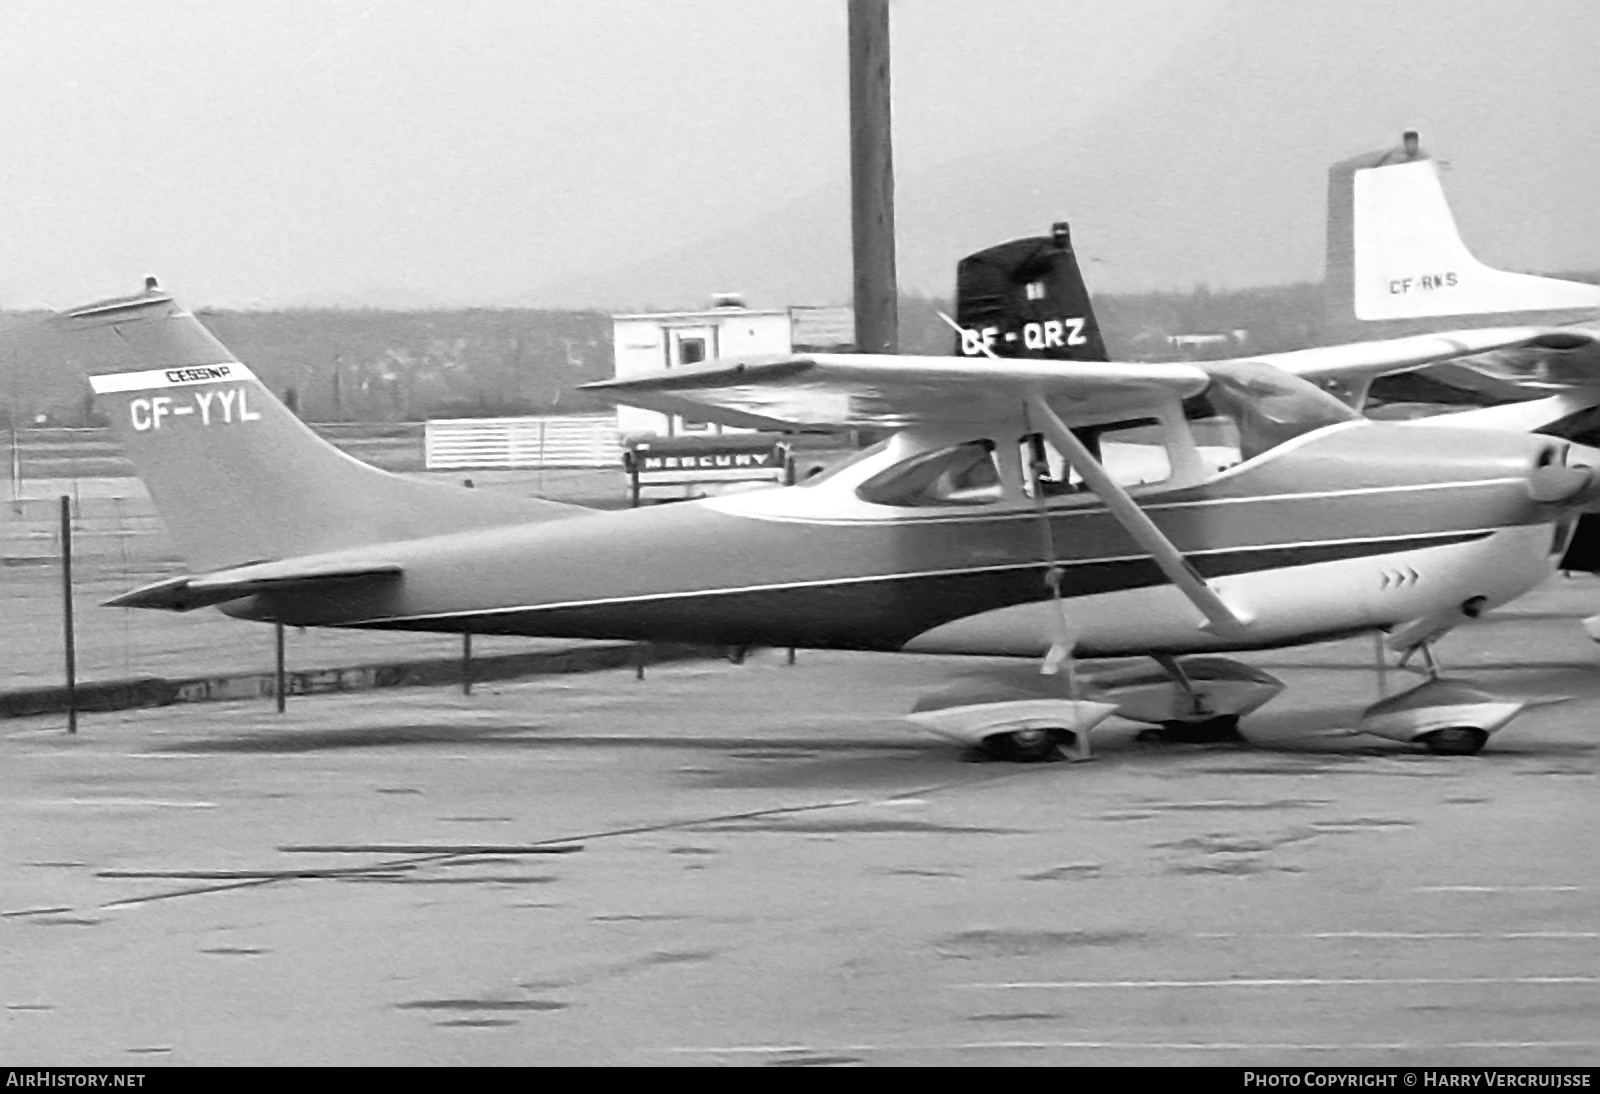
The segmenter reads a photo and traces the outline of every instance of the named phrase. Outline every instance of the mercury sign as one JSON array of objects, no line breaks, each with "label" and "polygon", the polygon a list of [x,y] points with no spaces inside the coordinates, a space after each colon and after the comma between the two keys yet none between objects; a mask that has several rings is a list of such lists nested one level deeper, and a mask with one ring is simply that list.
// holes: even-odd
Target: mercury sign
[{"label": "mercury sign", "polygon": [[679,496],[687,496],[692,488],[739,482],[787,482],[792,479],[788,444],[768,434],[725,434],[693,437],[640,437],[631,441],[624,450],[624,466],[630,477],[634,504],[638,504],[641,490],[655,487],[675,487]]}]

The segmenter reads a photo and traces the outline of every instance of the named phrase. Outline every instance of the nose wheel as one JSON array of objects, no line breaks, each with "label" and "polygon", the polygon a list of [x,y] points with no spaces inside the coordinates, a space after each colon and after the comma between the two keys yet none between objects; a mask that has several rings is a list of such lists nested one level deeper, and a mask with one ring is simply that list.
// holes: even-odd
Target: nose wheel
[{"label": "nose wheel", "polygon": [[1397,741],[1424,746],[1432,754],[1453,756],[1474,755],[1482,749],[1490,736],[1511,721],[1524,705],[1522,701],[1495,697],[1459,680],[1431,675],[1422,685],[1371,704],[1364,712],[1359,727],[1360,731]]}]

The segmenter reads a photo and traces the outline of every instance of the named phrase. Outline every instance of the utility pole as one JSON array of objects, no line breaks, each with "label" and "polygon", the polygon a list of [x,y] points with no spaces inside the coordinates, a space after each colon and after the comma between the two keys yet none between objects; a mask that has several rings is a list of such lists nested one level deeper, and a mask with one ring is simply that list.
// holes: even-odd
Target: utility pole
[{"label": "utility pole", "polygon": [[275,681],[274,688],[277,714],[285,714],[288,686],[285,659],[285,626],[280,622],[274,624],[275,648]]},{"label": "utility pole", "polygon": [[855,339],[857,350],[863,353],[896,353],[898,348],[898,297],[895,252],[890,74],[889,0],[849,0],[848,16]]}]

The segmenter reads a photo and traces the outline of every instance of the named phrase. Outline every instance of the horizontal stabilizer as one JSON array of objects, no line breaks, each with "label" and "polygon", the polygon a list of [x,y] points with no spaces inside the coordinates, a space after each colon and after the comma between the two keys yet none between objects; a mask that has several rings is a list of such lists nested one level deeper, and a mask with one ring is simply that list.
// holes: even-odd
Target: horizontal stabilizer
[{"label": "horizontal stabilizer", "polygon": [[336,586],[394,581],[403,571],[398,563],[379,560],[302,558],[259,563],[217,571],[203,575],[174,578],[132,590],[105,602],[105,606],[145,608],[184,612],[266,592],[296,592],[327,591]]}]

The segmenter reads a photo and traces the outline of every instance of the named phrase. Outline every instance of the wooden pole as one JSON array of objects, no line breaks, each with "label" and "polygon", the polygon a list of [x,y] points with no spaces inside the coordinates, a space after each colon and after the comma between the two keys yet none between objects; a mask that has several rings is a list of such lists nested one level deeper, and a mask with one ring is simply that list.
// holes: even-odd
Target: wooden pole
[{"label": "wooden pole", "polygon": [[69,734],[76,734],[77,725],[75,646],[72,562],[73,558],[71,498],[63,494],[60,498],[60,527],[62,566],[63,628]]},{"label": "wooden pole", "polygon": [[470,632],[463,632],[462,639],[462,690],[464,695],[470,695],[472,687],[472,636]]},{"label": "wooden pole", "polygon": [[285,629],[283,623],[276,623],[274,628],[275,632],[275,681],[276,709],[279,714],[284,713],[286,709],[287,685],[287,677],[285,665]]},{"label": "wooden pole", "polygon": [[889,0],[849,0],[848,16],[853,257],[856,349],[863,353],[896,353],[898,348],[897,286],[894,221],[889,29]]}]

